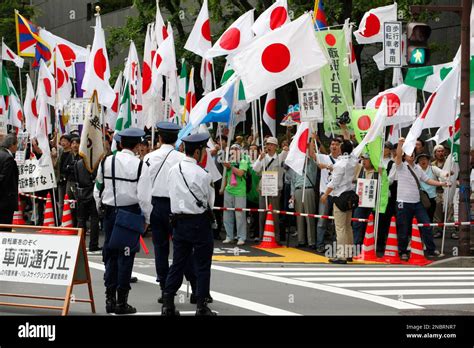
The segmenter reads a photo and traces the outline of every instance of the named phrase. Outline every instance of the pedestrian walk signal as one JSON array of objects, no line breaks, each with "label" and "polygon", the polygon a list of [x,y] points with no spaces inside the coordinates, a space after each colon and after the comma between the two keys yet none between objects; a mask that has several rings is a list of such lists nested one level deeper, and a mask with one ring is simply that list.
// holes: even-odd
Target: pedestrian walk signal
[{"label": "pedestrian walk signal", "polygon": [[425,64],[426,52],[424,48],[416,48],[411,51],[411,55],[409,58],[409,64],[416,65],[423,65]]},{"label": "pedestrian walk signal", "polygon": [[431,34],[431,27],[424,23],[409,23],[407,27],[407,41],[408,45],[407,50],[407,60],[409,65],[416,66],[420,66],[425,65],[429,62],[430,56],[430,51],[428,45],[428,40]]}]

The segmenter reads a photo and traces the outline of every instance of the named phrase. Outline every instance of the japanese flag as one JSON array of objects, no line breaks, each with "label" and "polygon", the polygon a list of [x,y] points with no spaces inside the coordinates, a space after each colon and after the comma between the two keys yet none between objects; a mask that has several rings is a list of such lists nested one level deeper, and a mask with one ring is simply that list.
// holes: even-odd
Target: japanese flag
[{"label": "japanese flag", "polygon": [[[52,130],[50,119],[49,109],[47,101],[47,97],[43,86],[39,85],[37,89],[38,113],[39,111],[37,126],[35,134],[38,144],[44,155],[48,156],[50,154],[50,150],[48,138],[48,134],[50,134]],[[42,60],[41,63],[45,63]]]},{"label": "japanese flag", "polygon": [[142,103],[142,82],[140,68],[140,64],[135,44],[132,40],[130,44],[128,59],[125,67],[124,74],[125,80],[130,83],[131,104],[132,118],[133,120],[132,127],[143,128],[144,126],[144,121],[142,115],[143,104]]},{"label": "japanese flag", "polygon": [[154,25],[156,41],[156,42],[159,47],[166,38],[167,38],[169,33],[166,26],[162,16],[161,13],[159,5],[159,0],[157,0],[156,3],[156,12],[155,25]]},{"label": "japanese flag", "polygon": [[24,60],[24,59],[15,54],[11,49],[7,47],[7,46],[3,41],[2,43],[2,51],[1,58],[2,60],[13,61],[18,68],[23,68]]},{"label": "japanese flag", "polygon": [[55,53],[54,70],[57,95],[57,101],[59,106],[63,106],[71,99],[72,85],[69,74],[68,69],[65,63],[62,54],[57,45],[54,52]]},{"label": "japanese flag", "polygon": [[310,14],[304,14],[296,20],[257,39],[229,60],[234,68],[236,74],[241,77],[245,92],[246,101],[250,102],[273,90],[321,68],[328,63],[326,58],[316,38]]},{"label": "japanese flag", "polygon": [[273,137],[276,137],[276,99],[275,90],[268,92],[266,99],[263,115],[263,119],[266,124],[270,130]]},{"label": "japanese flag", "polygon": [[121,89],[123,81],[123,74],[121,70],[118,76],[114,86],[115,98],[114,102],[112,106],[113,107],[108,108],[106,113],[106,117],[105,121],[108,128],[114,130],[119,110],[119,103],[121,95]]},{"label": "japanese flag", "polygon": [[8,113],[9,122],[12,126],[17,128],[22,129],[23,112],[22,109],[20,101],[17,95],[16,95],[12,93],[8,98],[9,98],[9,115]]},{"label": "japanese flag", "polygon": [[287,0],[278,0],[260,15],[253,25],[252,29],[256,36],[259,37],[265,34],[282,26],[290,21],[288,14]]},{"label": "japanese flag", "polygon": [[204,95],[212,91],[212,66],[213,62],[211,58],[211,60],[207,60],[203,58],[201,64],[200,75],[202,83],[203,90],[203,95]]},{"label": "japanese flag", "polygon": [[154,58],[152,70],[152,75],[154,80],[155,75],[171,76],[176,73],[177,69],[175,51],[175,47],[172,28],[170,23],[168,21],[168,29],[169,35],[162,43],[158,48]]},{"label": "japanese flag", "polygon": [[459,108],[460,78],[460,66],[456,65],[437,89],[430,97],[427,101],[420,115],[415,121],[410,129],[403,146],[403,151],[408,154],[412,154],[417,140],[421,134],[423,129],[448,126],[454,125],[455,117],[458,113]]},{"label": "japanese flag", "polygon": [[406,85],[400,85],[400,86],[383,91],[367,102],[367,108],[374,109],[378,109],[380,106],[384,97],[387,97],[387,119],[385,124],[386,126],[400,124],[412,123],[416,117],[416,109],[417,89]]},{"label": "japanese flag", "polygon": [[34,88],[30,78],[28,74],[26,76],[27,83],[26,88],[26,93],[25,97],[24,104],[25,124],[27,132],[29,133],[31,137],[36,137],[36,132],[38,117],[38,110],[37,105]]},{"label": "japanese flag", "polygon": [[254,23],[254,8],[241,16],[226,30],[210,50],[207,51],[205,58],[207,59],[220,56],[237,53],[250,43],[253,40],[254,36],[251,28]]},{"label": "japanese flag", "polygon": [[207,51],[212,48],[211,37],[211,32],[209,18],[208,5],[207,0],[204,0],[200,11],[193,28],[184,47],[185,49],[194,53],[202,57],[204,57]]},{"label": "japanese flag", "polygon": [[82,88],[88,96],[92,96],[93,91],[96,90],[98,95],[98,99],[99,103],[107,107],[111,107],[113,105],[115,98],[115,94],[109,83],[110,73],[110,67],[105,42],[104,32],[102,28],[100,16],[96,16],[96,24],[94,28],[94,38],[90,56],[86,64],[85,73],[82,84]]},{"label": "japanese flag", "polygon": [[307,149],[308,145],[309,137],[309,122],[303,122],[298,125],[297,131],[291,143],[289,148],[289,152],[285,163],[287,165],[297,173],[300,175],[302,175],[305,163]]},{"label": "japanese flag", "polygon": [[[38,75],[38,85],[43,88],[47,102],[50,106],[55,106],[55,80],[45,64],[44,60],[40,60],[40,67]],[[37,91],[39,94],[39,87]],[[39,95],[37,94],[37,99]]]},{"label": "japanese flag", "polygon": [[359,80],[361,78],[357,63],[353,44],[352,39],[352,27],[349,22],[351,21],[347,18],[346,20],[343,27],[343,28],[345,36],[347,48],[348,52],[350,52],[350,68],[351,72],[352,80],[355,81]]},{"label": "japanese flag", "polygon": [[373,9],[372,9],[365,13],[359,25],[359,29],[353,33],[356,39],[359,44],[365,44],[379,42],[383,41],[383,22],[396,21],[397,19],[397,3],[394,4]]}]

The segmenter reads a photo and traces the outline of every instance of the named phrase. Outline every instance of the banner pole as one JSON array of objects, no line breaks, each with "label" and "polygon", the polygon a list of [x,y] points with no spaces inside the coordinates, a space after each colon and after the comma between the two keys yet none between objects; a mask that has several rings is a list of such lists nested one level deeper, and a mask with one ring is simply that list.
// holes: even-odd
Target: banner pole
[{"label": "banner pole", "polygon": [[383,141],[385,138],[386,128],[384,125],[383,129],[381,147],[381,155],[379,161],[378,170],[379,176],[377,182],[376,208],[375,218],[374,225],[374,238],[375,247],[376,249],[378,234],[379,220],[380,210],[381,192],[381,188],[383,172],[383,161],[384,141]]}]

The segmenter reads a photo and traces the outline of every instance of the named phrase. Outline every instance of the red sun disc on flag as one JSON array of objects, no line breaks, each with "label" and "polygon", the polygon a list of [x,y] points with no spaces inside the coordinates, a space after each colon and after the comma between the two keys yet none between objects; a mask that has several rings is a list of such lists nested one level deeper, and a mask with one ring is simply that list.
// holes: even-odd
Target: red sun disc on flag
[{"label": "red sun disc on flag", "polygon": [[327,44],[328,45],[332,47],[336,44],[336,39],[334,35],[332,34],[328,34],[325,36],[325,40]]},{"label": "red sun disc on flag", "polygon": [[237,28],[231,28],[225,32],[222,37],[219,44],[223,49],[228,50],[232,50],[238,47],[240,43],[240,30]]},{"label": "red sun disc on flag", "polygon": [[214,98],[209,104],[207,109],[207,113],[209,113],[214,109],[221,99],[219,96],[218,98]]},{"label": "red sun disc on flag", "polygon": [[65,75],[62,69],[56,69],[57,87],[58,89],[63,87],[65,80]]},{"label": "red sun disc on flag", "polygon": [[362,131],[366,131],[370,128],[371,124],[371,120],[369,116],[367,115],[362,115],[357,122],[357,124],[358,128]]},{"label": "red sun disc on flag", "polygon": [[203,168],[206,168],[207,164],[207,158],[208,160],[207,152],[207,150],[203,155],[202,161],[198,164]]},{"label": "red sun disc on flag", "polygon": [[288,48],[283,44],[279,43],[275,43],[266,47],[263,52],[261,60],[264,68],[268,71],[272,73],[277,73],[281,72],[286,69],[289,65],[291,61],[291,54]]},{"label": "red sun disc on flag", "polygon": [[159,67],[161,64],[163,60],[160,54],[157,54],[156,56],[155,67],[158,68],[159,68]]},{"label": "red sun disc on flag", "polygon": [[22,121],[23,117],[22,111],[20,110],[18,110],[17,115],[18,120],[21,121]]},{"label": "red sun disc on flag", "polygon": [[375,15],[371,13],[367,18],[366,21],[365,26],[365,30],[360,34],[364,37],[368,38],[378,34],[380,31],[381,26],[379,18]]},{"label": "red sun disc on flag", "polygon": [[276,101],[275,99],[271,99],[267,104],[266,109],[266,111],[269,117],[274,120],[276,119]]},{"label": "red sun disc on flag", "polygon": [[34,97],[31,102],[31,108],[33,115],[33,116],[38,117],[37,107],[36,100]]},{"label": "red sun disc on flag", "polygon": [[65,63],[66,67],[70,67],[75,59],[76,61],[76,55],[73,50],[68,46],[64,44],[59,44],[58,47],[61,54]]},{"label": "red sun disc on flag", "polygon": [[396,94],[392,93],[388,93],[383,95],[378,98],[375,104],[375,108],[378,109],[380,106],[382,102],[384,97],[387,97],[387,117],[391,117],[396,114],[400,107],[401,102],[399,98]]},{"label": "red sun disc on flag", "polygon": [[143,64],[142,79],[142,87],[143,93],[147,93],[151,85],[152,73],[148,63],[144,62]]},{"label": "red sun disc on flag", "polygon": [[103,48],[101,48],[95,53],[93,64],[94,62],[94,70],[97,76],[102,80],[104,80],[105,74],[105,72],[107,68],[107,64],[105,56],[103,50]]},{"label": "red sun disc on flag", "polygon": [[50,80],[46,78],[44,79],[43,80],[43,84],[45,88],[46,93],[48,97],[52,97],[52,85]]},{"label": "red sun disc on flag", "polygon": [[287,18],[287,11],[285,7],[281,6],[275,8],[272,12],[270,16],[270,26],[271,30],[274,30],[282,26],[286,22]]},{"label": "red sun disc on flag", "polygon": [[306,153],[307,146],[309,134],[309,129],[306,129],[301,135],[298,140],[298,148],[302,153]]},{"label": "red sun disc on flag", "polygon": [[115,99],[113,104],[111,108],[111,110],[115,113],[119,112],[118,111],[119,94],[120,93],[115,93]]},{"label": "red sun disc on flag", "polygon": [[350,42],[349,45],[350,45],[351,59],[351,63],[354,63],[356,60],[355,52],[354,47],[352,42]]},{"label": "red sun disc on flag", "polygon": [[168,34],[166,26],[163,26],[162,29],[162,35],[164,41],[168,36]]},{"label": "red sun disc on flag", "polygon": [[206,40],[210,42],[211,40],[211,38],[210,23],[208,18],[204,23],[201,28],[201,33],[205,40]]}]

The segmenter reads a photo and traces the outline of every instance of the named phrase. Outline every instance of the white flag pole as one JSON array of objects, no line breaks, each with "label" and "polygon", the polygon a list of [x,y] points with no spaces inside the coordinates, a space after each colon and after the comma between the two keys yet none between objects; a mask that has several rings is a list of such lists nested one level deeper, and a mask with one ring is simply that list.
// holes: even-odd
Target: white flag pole
[{"label": "white flag pole", "polygon": [[386,126],[384,125],[382,133],[381,150],[381,155],[379,160],[378,169],[379,176],[377,182],[376,208],[374,226],[374,235],[375,239],[374,243],[376,249],[378,233],[379,220],[380,210],[381,192],[381,188],[383,172],[383,159],[384,143],[386,130]]}]

